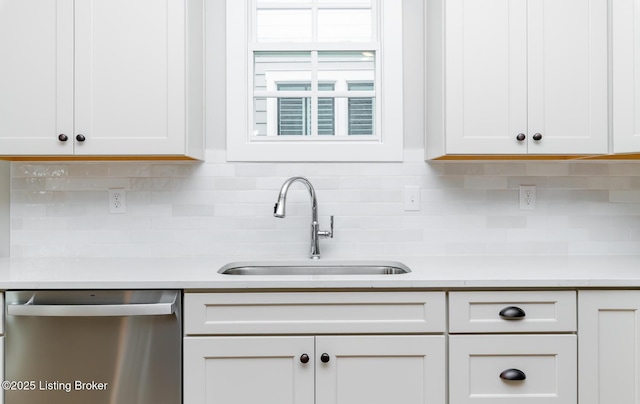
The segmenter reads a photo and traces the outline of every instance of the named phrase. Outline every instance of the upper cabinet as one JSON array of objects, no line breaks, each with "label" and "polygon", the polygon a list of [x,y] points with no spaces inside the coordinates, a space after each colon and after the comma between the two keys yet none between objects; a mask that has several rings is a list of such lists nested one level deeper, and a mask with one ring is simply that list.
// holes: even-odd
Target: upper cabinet
[{"label": "upper cabinet", "polygon": [[427,5],[427,121],[426,158],[434,158],[473,155],[578,155],[605,154],[608,150],[607,1],[601,0],[428,0]]},{"label": "upper cabinet", "polygon": [[613,153],[640,153],[640,22],[637,22],[637,11],[640,6],[639,0],[617,0],[612,2],[612,23],[611,27],[612,39],[612,75],[613,97],[612,101],[613,149]]},{"label": "upper cabinet", "polygon": [[4,55],[0,68],[0,154],[5,157],[70,156],[82,157],[103,156],[151,156],[202,159],[204,151],[204,86],[203,57],[204,9],[203,0],[30,0],[0,0],[0,54]]}]

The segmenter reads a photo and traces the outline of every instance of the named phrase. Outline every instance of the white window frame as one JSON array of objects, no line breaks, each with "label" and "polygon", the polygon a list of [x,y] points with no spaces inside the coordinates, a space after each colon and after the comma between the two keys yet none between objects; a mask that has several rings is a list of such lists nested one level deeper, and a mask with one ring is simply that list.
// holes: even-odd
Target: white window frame
[{"label": "white window frame", "polygon": [[260,139],[253,136],[253,50],[250,49],[250,28],[253,0],[226,0],[226,31],[227,161],[403,161],[403,132],[402,19],[402,0],[374,0],[379,25],[372,30],[380,36],[379,46],[376,50],[377,68],[375,85],[380,114],[375,116],[379,136],[369,140],[364,136],[356,136],[352,139],[333,139],[329,136],[315,136],[311,139],[272,139]]}]

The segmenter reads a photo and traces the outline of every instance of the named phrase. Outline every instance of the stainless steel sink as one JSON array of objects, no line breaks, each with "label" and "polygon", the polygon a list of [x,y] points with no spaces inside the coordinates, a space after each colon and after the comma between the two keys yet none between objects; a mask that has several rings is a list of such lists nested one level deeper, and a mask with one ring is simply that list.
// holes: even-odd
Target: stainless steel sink
[{"label": "stainless steel sink", "polygon": [[313,261],[311,262],[240,262],[227,264],[217,272],[226,275],[397,275],[409,273],[411,270],[403,264],[398,262],[384,261],[356,261],[322,262]]}]

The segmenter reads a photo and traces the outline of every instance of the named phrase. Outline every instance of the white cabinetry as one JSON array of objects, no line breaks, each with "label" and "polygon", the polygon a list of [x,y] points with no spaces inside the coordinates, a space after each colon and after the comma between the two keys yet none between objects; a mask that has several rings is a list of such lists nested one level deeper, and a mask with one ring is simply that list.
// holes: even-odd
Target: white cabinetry
[{"label": "white cabinetry", "polygon": [[0,161],[0,257],[8,257],[10,254],[10,164],[7,162]]},{"label": "white cabinetry", "polygon": [[203,157],[203,0],[85,0],[33,1],[3,0],[0,16],[0,53],[4,56],[0,68],[0,155],[9,157],[32,156],[137,156]]},{"label": "white cabinetry", "polygon": [[613,153],[640,153],[640,22],[637,17],[637,11],[640,6],[639,0],[617,0],[611,2],[612,12],[612,22],[611,26],[612,34],[612,75],[613,97],[612,101],[613,137]]},{"label": "white cabinetry", "polygon": [[580,404],[640,404],[640,328],[640,291],[610,290],[599,291],[579,291],[579,300],[579,393]]},{"label": "white cabinetry", "polygon": [[[252,404],[258,402],[268,404],[329,404],[347,402],[351,404],[385,404],[393,401],[408,404],[444,404],[446,384],[445,369],[445,292],[351,292],[311,293],[185,293],[184,389],[184,404],[218,403],[231,404]],[[402,335],[417,329],[440,335]],[[342,325],[349,335],[325,335],[338,333]]]},{"label": "white cabinetry", "polygon": [[[0,336],[0,363],[4,364],[4,336]],[[4,381],[4,367],[0,368],[0,381]],[[4,391],[0,391],[0,404],[4,404]]]},{"label": "white cabinetry", "polygon": [[449,362],[449,404],[491,404],[501,400],[510,404],[538,403],[553,404],[577,404],[576,295],[574,291],[523,292],[451,292],[449,310],[450,325]]},{"label": "white cabinetry", "polygon": [[607,85],[607,0],[544,0],[527,2],[522,0],[429,0],[426,7],[427,79],[427,127],[426,158],[436,158],[449,155],[550,155],[603,154],[608,149]]}]

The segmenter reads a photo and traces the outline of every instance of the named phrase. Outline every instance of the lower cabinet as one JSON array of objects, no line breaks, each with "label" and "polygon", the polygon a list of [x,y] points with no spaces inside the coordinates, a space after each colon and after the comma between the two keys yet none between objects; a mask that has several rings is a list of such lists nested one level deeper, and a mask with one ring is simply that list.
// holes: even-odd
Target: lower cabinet
[{"label": "lower cabinet", "polygon": [[390,404],[640,404],[640,290],[592,290],[449,291],[345,292],[185,293],[184,404]]},{"label": "lower cabinet", "polygon": [[449,293],[449,404],[577,404],[577,347],[576,324],[576,291],[462,291]]},{"label": "lower cabinet", "polygon": [[397,292],[276,292],[254,293],[184,293],[184,357],[183,374],[184,404],[390,404],[446,404],[446,292],[401,291]]},{"label": "lower cabinet", "polygon": [[[4,364],[4,337],[0,335],[0,364]],[[4,381],[4,366],[0,366],[0,381]],[[4,403],[4,389],[0,389],[0,404]]]},{"label": "lower cabinet", "polygon": [[511,404],[540,403],[549,404],[577,404],[576,385],[576,335],[452,335],[450,339],[449,365],[450,369],[450,404],[493,404],[499,402]]},{"label": "lower cabinet", "polygon": [[330,404],[334,403],[375,404],[401,403],[406,404],[445,404],[445,336],[434,336],[304,336],[244,337],[187,337],[184,342],[184,403],[265,404]]},{"label": "lower cabinet", "polygon": [[[4,331],[4,294],[0,292],[0,306],[3,310],[0,310],[0,382],[4,381],[4,335],[3,337]],[[0,389],[0,404],[4,404],[4,389]],[[1,251],[1,245],[0,248]]]},{"label": "lower cabinet", "polygon": [[640,290],[594,290],[592,291],[579,291],[578,299],[579,345],[579,404],[640,404]]}]

